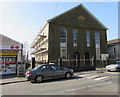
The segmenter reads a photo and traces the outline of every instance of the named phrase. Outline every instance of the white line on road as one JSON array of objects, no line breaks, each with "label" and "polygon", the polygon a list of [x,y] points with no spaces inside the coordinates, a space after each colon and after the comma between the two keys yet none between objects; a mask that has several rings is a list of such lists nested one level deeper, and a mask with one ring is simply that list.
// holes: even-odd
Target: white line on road
[{"label": "white line on road", "polygon": [[77,76],[82,77],[90,75],[91,74],[86,74],[82,75],[79,75]]},{"label": "white line on road", "polygon": [[108,76],[104,76],[106,77],[95,78],[94,80],[100,80],[110,77]]},{"label": "white line on road", "polygon": [[94,78],[99,76],[100,75],[97,75],[88,77],[86,78]]},{"label": "white line on road", "polygon": [[61,91],[61,93],[73,91],[82,89],[95,87],[105,85],[112,83],[113,82],[106,82],[108,83],[104,83],[93,85],[85,87],[76,88],[63,91]]},{"label": "white line on road", "polygon": [[106,72],[104,73],[112,74],[116,74],[116,75],[120,74],[120,72]]}]

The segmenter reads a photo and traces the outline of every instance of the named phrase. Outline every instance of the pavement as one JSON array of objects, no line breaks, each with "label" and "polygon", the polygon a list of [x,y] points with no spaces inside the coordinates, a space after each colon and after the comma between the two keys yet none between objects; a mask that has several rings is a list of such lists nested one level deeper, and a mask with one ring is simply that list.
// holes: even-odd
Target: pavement
[{"label": "pavement", "polygon": [[[26,78],[21,76],[22,77],[19,77],[15,75],[4,75],[0,77],[0,85],[3,85],[13,83],[26,82],[27,81]],[[97,73],[95,72],[99,73],[103,73],[107,71],[104,70],[95,70],[91,71],[87,71],[75,72],[74,76],[75,74],[75,76],[78,75],[88,74]]]},{"label": "pavement", "polygon": [[18,77],[15,75],[3,75],[1,79],[0,77],[0,85],[10,84],[11,83],[16,83],[23,82],[27,81],[25,77]]}]

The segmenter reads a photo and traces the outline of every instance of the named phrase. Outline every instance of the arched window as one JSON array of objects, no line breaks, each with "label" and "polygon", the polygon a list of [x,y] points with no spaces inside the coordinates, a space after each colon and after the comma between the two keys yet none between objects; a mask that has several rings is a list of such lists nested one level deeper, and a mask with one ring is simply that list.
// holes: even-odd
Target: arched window
[{"label": "arched window", "polygon": [[98,32],[95,32],[95,46],[96,48],[100,48],[100,36]]},{"label": "arched window", "polygon": [[90,47],[90,32],[88,31],[87,30],[86,35],[87,47]]},{"label": "arched window", "polygon": [[67,30],[65,28],[61,28],[60,31],[60,43],[66,43],[67,41],[66,36],[67,38]]},{"label": "arched window", "polygon": [[100,51],[101,53],[100,48],[100,34],[97,32],[95,32],[95,42],[96,54],[96,59],[100,59]]},{"label": "arched window", "polygon": [[67,30],[65,28],[61,28],[60,31],[60,56],[63,60],[67,60]]},{"label": "arched window", "polygon": [[77,30],[75,29],[73,29],[73,46],[77,46]]}]

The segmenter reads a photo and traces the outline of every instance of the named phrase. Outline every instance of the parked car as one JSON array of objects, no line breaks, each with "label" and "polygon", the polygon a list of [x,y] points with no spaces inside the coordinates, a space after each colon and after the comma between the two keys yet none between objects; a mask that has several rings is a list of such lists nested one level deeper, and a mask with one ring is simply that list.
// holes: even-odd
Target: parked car
[{"label": "parked car", "polygon": [[41,64],[43,65],[39,65],[32,70],[27,70],[26,72],[26,76],[27,80],[33,82],[31,81],[37,82],[41,82],[45,79],[58,78],[64,77],[69,78],[73,75],[74,75],[74,71],[72,69],[66,68],[61,67],[61,66],[49,64]]},{"label": "parked car", "polygon": [[120,71],[120,61],[116,61],[115,64],[113,64],[106,66],[106,70],[109,71]]}]

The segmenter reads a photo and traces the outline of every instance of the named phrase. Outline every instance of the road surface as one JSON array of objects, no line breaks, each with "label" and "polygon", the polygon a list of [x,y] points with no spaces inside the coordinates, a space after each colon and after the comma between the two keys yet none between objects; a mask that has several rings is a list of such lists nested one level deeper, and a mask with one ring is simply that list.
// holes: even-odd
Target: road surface
[{"label": "road surface", "polygon": [[97,72],[95,73],[78,74],[74,75],[71,79],[67,79],[61,78],[63,79],[48,80],[41,83],[32,83],[28,81],[25,82],[13,83],[2,85],[2,95],[118,95],[118,72],[111,72],[99,73]]}]

